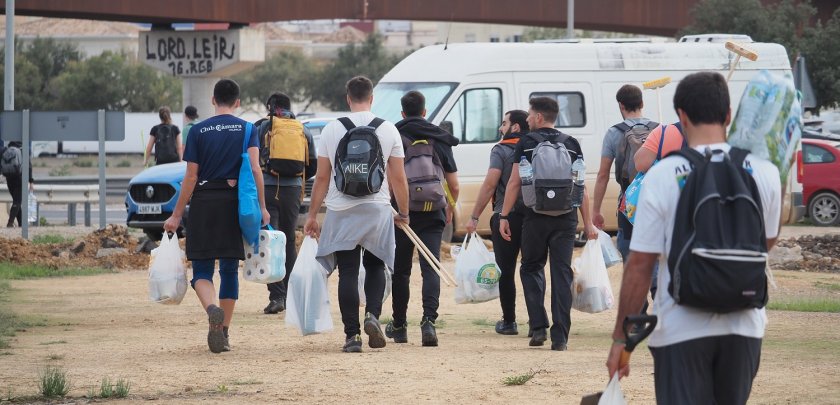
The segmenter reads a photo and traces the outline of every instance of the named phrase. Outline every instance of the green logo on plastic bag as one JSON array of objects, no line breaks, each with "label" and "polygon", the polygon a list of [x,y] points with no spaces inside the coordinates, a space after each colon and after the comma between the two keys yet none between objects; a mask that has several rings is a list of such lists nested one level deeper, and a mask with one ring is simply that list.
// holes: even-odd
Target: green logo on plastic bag
[{"label": "green logo on plastic bag", "polygon": [[479,287],[486,289],[490,289],[494,288],[499,281],[500,277],[500,273],[496,267],[496,263],[488,263],[481,267],[478,272],[476,278],[476,282]]}]

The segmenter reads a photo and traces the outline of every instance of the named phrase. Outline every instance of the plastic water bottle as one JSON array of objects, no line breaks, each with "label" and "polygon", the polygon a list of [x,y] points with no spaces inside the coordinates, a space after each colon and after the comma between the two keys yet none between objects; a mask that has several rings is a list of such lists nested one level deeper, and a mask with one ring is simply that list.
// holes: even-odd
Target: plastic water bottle
[{"label": "plastic water bottle", "polygon": [[572,207],[580,207],[582,203],[585,179],[585,164],[582,158],[579,157],[572,163],[573,183],[574,183],[572,193]]},{"label": "plastic water bottle", "polygon": [[523,155],[519,163],[519,173],[521,180],[521,185],[529,185],[533,183],[533,171],[532,166],[525,156]]}]

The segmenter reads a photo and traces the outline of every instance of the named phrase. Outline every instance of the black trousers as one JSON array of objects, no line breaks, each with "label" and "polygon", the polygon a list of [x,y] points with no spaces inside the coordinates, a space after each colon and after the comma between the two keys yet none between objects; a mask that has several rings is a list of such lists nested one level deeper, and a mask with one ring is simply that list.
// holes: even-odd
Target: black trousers
[{"label": "black trousers", "polygon": [[[409,237],[400,229],[395,229],[395,236],[396,248],[395,253],[394,274],[392,278],[392,297],[393,323],[398,326],[406,324],[407,320],[407,309],[410,296],[409,282],[413,264],[412,262],[415,246]],[[410,227],[427,247],[434,257],[439,258],[442,234],[445,226],[445,217],[442,210],[433,212],[410,212]],[[440,278],[423,256],[420,254],[420,266],[423,283],[422,292],[423,317],[435,321],[438,316],[440,289]]]},{"label": "black trousers", "polygon": [[762,339],[733,335],[725,335],[696,339],[667,346],[650,349],[654,358],[654,375],[657,404],[696,404],[739,405],[746,404],[750,394],[753,380],[759,368]]},{"label": "black trousers", "polygon": [[335,252],[339,278],[338,287],[338,300],[345,334],[347,338],[360,334],[358,278],[360,262],[364,265],[366,271],[365,284],[366,307],[365,311],[378,318],[380,317],[382,308],[382,300],[385,288],[384,262],[366,250],[363,257],[360,261],[361,247],[358,246],[352,250]]},{"label": "black trousers", "polygon": [[297,257],[295,246],[295,233],[300,207],[301,186],[282,186],[270,185],[264,187],[266,207],[270,215],[270,223],[273,228],[282,232],[286,235],[286,260],[285,264],[286,272],[284,280],[266,285],[269,292],[269,300],[281,300],[285,301],[287,293],[287,285],[293,267]]},{"label": "black trousers", "polygon": [[6,225],[10,227],[14,225],[15,218],[17,221],[19,226],[22,226],[22,210],[21,206],[22,202],[22,193],[21,189],[22,185],[22,177],[19,173],[18,175],[4,175],[6,179],[7,185],[12,198],[12,205],[10,208],[9,219]]},{"label": "black trousers", "polygon": [[571,287],[573,277],[571,265],[577,222],[577,211],[575,210],[567,214],[555,217],[528,212],[524,216],[521,247],[522,257],[520,270],[530,327],[534,329],[549,327],[549,321],[544,305],[546,286],[544,266],[549,259],[551,282],[550,298],[552,317],[550,333],[553,343],[567,343],[571,323],[570,314],[572,300]]},{"label": "black trousers", "polygon": [[510,227],[511,237],[510,241],[505,240],[501,235],[499,231],[499,214],[495,212],[490,221],[491,231],[491,237],[496,262],[501,272],[499,284],[500,298],[500,302],[504,320],[508,322],[516,322],[515,306],[516,300],[516,293],[515,276],[517,260],[519,256],[522,238],[522,234],[523,214],[512,211],[508,217],[508,222]]}]

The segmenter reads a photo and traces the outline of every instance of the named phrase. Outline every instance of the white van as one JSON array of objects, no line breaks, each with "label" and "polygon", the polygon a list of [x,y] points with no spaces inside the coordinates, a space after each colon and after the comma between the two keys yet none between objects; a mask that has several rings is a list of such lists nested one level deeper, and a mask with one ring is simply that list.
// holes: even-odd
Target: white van
[{"label": "white van", "polygon": [[[529,97],[550,96],[558,100],[561,111],[555,127],[580,141],[587,164],[587,184],[591,196],[597,174],[603,137],[608,129],[621,120],[615,97],[617,89],[628,83],[642,87],[642,83],[668,76],[673,80],[659,95],[653,90],[644,90],[644,116],[656,121],[671,123],[678,120],[671,101],[677,84],[681,78],[698,71],[717,71],[725,74],[735,57],[721,42],[653,43],[480,43],[439,45],[422,48],[408,56],[383,77],[374,90],[373,113],[393,122],[401,120],[400,97],[409,90],[420,90],[426,98],[427,118],[436,125],[448,120],[461,143],[454,149],[461,189],[455,220],[454,235],[462,235],[488,167],[490,149],[499,139],[498,128],[505,112],[514,109],[527,110]],[[778,44],[749,43],[748,47],[760,55],[756,62],[742,59],[730,82],[733,116],[748,81],[761,69],[787,73],[791,70],[786,50]],[[786,195],[784,221],[791,222],[802,217],[801,184],[793,183],[786,188],[793,193]],[[611,215],[619,190],[611,179],[603,207],[608,230],[615,230],[615,215]],[[489,235],[489,219],[492,212],[489,206],[480,217],[479,232]],[[789,176],[794,183],[796,176]]]}]

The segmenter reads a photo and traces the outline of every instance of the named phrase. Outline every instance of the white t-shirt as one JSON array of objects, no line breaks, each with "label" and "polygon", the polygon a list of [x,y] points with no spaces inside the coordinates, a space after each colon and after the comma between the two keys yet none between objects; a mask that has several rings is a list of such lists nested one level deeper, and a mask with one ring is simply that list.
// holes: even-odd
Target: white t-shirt
[{"label": "white t-shirt", "polygon": [[[362,197],[349,196],[339,191],[335,185],[334,173],[330,174],[330,183],[325,202],[328,209],[335,211],[345,210],[360,204],[374,202],[390,205],[390,194],[386,169],[384,181],[378,193]],[[326,125],[322,130],[320,140],[317,148],[319,157],[329,157],[331,167],[334,172],[336,150],[340,141],[347,131],[343,124],[336,119]],[[390,157],[404,158],[404,152],[400,135],[393,123],[386,121],[377,128],[376,133],[379,138],[385,164],[387,169],[387,163]],[[376,117],[371,111],[350,113],[347,117],[357,126],[367,125]]]},{"label": "white t-shirt", "polygon": [[[656,297],[654,301],[654,312],[658,317],[658,325],[650,337],[649,346],[658,347],[670,345],[694,339],[713,336],[734,335],[757,338],[763,337],[767,320],[764,309],[751,309],[722,314],[715,313],[676,304],[668,290],[670,274],[667,268],[677,207],[681,189],[680,185],[690,172],[691,168],[688,161],[681,157],[670,157],[659,162],[648,171],[640,195],[630,249],[638,252],[659,254],[660,258]],[[782,201],[779,171],[771,162],[748,154],[744,165],[751,173],[756,182],[761,199],[767,239],[776,238],[778,231]],[[729,152],[730,146],[724,143],[708,145],[712,150],[719,149]],[[706,149],[705,145],[694,148],[701,152]]]}]

